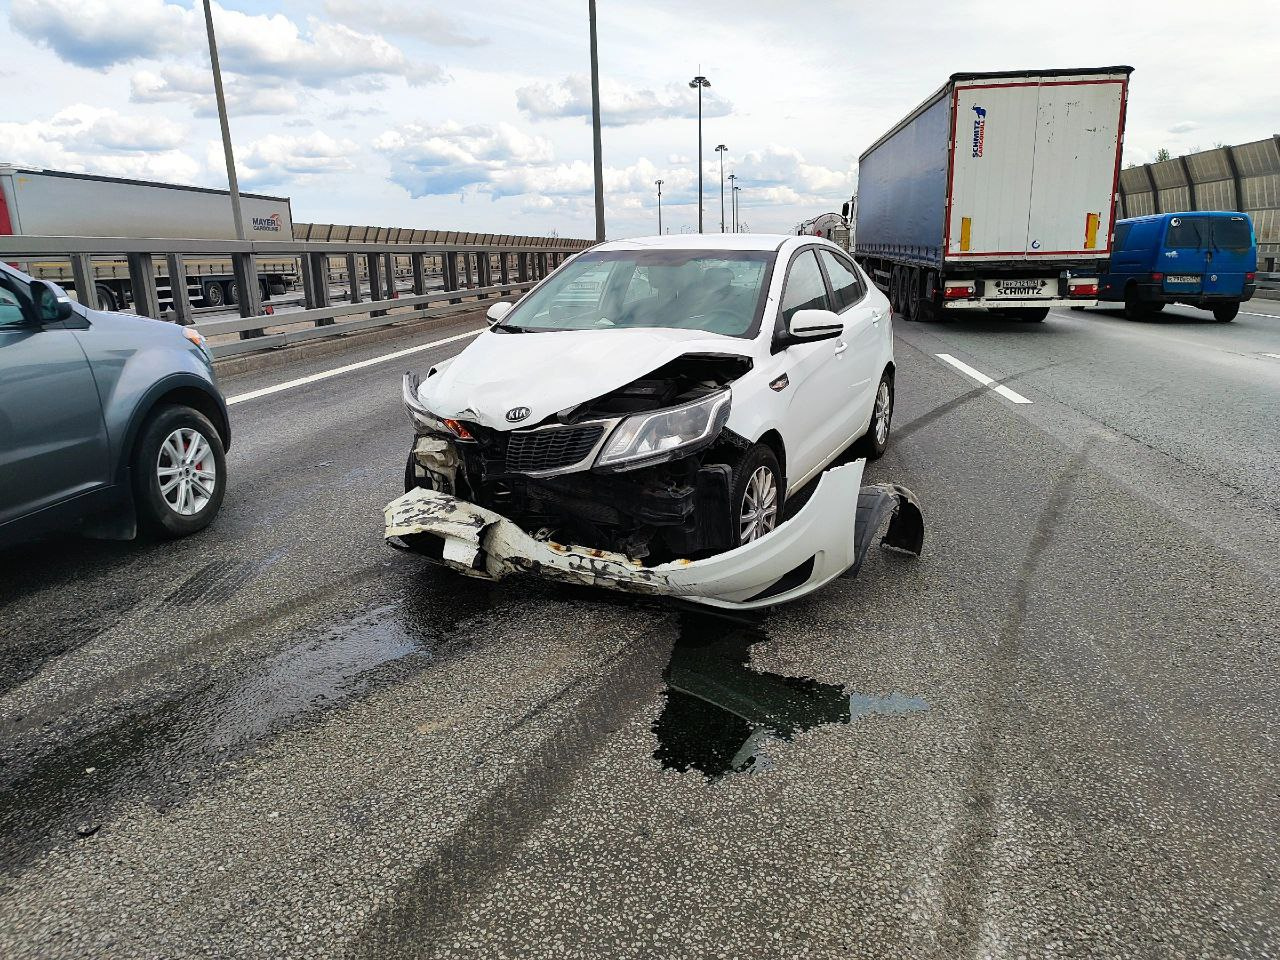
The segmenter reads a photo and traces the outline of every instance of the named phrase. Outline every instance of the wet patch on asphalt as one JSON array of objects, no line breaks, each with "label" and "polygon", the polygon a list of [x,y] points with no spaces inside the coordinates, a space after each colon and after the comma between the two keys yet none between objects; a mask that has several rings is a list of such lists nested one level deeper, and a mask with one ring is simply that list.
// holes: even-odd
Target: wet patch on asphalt
[{"label": "wet patch on asphalt", "polygon": [[73,727],[53,750],[37,747],[23,754],[12,748],[0,753],[0,865],[11,872],[52,846],[95,833],[123,801],[141,796],[162,812],[182,802],[196,789],[229,774],[267,738],[398,677],[393,668],[417,669],[432,663],[455,636],[453,628],[465,617],[488,609],[488,592],[478,592],[469,601],[458,596],[450,619],[442,628],[438,612],[411,592],[404,599],[367,607],[329,627],[293,634],[281,652],[211,679],[178,695],[153,701],[148,707],[77,734]]},{"label": "wet patch on asphalt", "polygon": [[682,771],[696,769],[712,780],[732,773],[768,769],[768,749],[777,742],[790,740],[798,733],[827,723],[847,723],[871,713],[904,713],[928,710],[926,701],[894,692],[885,697],[846,692],[842,685],[760,671],[750,666],[750,649],[769,638],[758,628],[706,615],[687,613],[681,617],[680,632],[664,675],[666,683],[664,708],[652,726],[659,745],[653,756],[667,768]]}]

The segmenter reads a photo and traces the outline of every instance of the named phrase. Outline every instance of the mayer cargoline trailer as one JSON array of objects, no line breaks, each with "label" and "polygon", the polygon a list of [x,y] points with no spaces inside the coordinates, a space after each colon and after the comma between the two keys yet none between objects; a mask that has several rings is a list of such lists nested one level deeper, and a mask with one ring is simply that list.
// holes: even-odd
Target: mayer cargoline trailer
[{"label": "mayer cargoline trailer", "polygon": [[895,310],[909,320],[937,318],[954,309],[992,308],[1026,320],[1043,320],[1051,306],[1096,304],[1098,278],[1106,269],[1115,210],[1130,66],[989,73],[958,73],[859,156],[855,254],[892,300]]},{"label": "mayer cargoline trailer", "polygon": [[[229,193],[222,190],[0,165],[0,235],[218,239],[236,239]],[[191,257],[185,263],[189,296],[198,305],[217,306],[238,300],[230,259]],[[292,240],[293,229],[289,199],[241,193],[246,238]],[[127,265],[120,259],[94,258],[93,274],[98,302],[105,309],[121,309],[133,301]],[[262,298],[285,291],[295,279],[297,265],[289,258],[275,262],[261,257],[257,265]],[[31,275],[74,289],[69,267],[65,263],[32,261],[22,267]],[[169,279],[158,259],[157,285],[162,309],[171,301]]]}]

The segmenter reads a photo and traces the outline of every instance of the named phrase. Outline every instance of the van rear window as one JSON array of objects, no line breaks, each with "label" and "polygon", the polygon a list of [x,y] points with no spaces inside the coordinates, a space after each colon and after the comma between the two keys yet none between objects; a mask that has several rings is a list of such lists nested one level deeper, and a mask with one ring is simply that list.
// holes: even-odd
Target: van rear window
[{"label": "van rear window", "polygon": [[1213,246],[1220,248],[1235,251],[1247,251],[1253,246],[1252,233],[1249,222],[1242,217],[1233,217],[1229,218],[1213,218]]},{"label": "van rear window", "polygon": [[1166,248],[1202,248],[1207,246],[1207,218],[1201,217],[1174,217],[1170,221],[1165,243]]}]

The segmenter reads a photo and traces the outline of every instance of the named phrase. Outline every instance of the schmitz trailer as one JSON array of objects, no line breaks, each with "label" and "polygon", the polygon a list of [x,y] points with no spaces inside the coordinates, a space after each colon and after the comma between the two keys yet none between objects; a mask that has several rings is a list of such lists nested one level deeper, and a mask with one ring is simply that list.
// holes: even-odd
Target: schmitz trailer
[{"label": "schmitz trailer", "polygon": [[[236,239],[229,193],[221,190],[0,165],[0,235],[210,239]],[[212,307],[237,302],[238,293],[230,260],[192,257],[185,260],[186,282],[191,302]],[[293,239],[290,199],[241,193],[246,235],[248,239]],[[95,258],[92,267],[96,297],[103,309],[122,309],[134,300],[127,265],[123,259]],[[291,258],[274,262],[262,257],[256,265],[262,299],[285,291],[296,279],[297,265]],[[21,267],[29,274],[74,289],[74,281],[66,263],[30,261]],[[161,259],[156,268],[157,287],[162,310],[171,303],[170,282]]]},{"label": "schmitz trailer", "polygon": [[855,256],[891,298],[895,311],[910,320],[941,318],[951,310],[983,308],[1025,320],[1042,321],[1053,305],[1089,306],[1097,303],[1098,277],[1107,271],[1114,217],[1130,66],[1097,68],[956,74],[910,114],[870,146],[859,158]]}]

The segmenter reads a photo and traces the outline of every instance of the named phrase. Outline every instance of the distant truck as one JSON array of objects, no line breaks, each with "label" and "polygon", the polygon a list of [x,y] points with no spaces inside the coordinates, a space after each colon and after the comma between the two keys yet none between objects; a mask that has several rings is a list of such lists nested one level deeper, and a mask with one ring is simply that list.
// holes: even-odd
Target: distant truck
[{"label": "distant truck", "polygon": [[1021,320],[1042,321],[1052,306],[1096,304],[1099,277],[1106,272],[1117,191],[1130,66],[955,74],[901,122],[875,141],[859,158],[855,257],[889,296],[896,311],[908,320],[935,319],[957,309],[990,309]]},{"label": "distant truck", "polygon": [[820,236],[832,241],[847,250],[850,244],[850,233],[847,213],[842,215],[832,212],[822,214],[800,224],[797,228],[797,235]]},{"label": "distant truck", "polygon": [[1132,218],[1116,223],[1110,270],[1102,279],[1099,300],[1123,303],[1129,319],[1143,319],[1161,310],[1167,303],[1181,303],[1211,311],[1218,322],[1231,322],[1237,315],[1241,302],[1251,299],[1256,289],[1257,247],[1252,221],[1246,213],[1227,211],[1193,211]]},{"label": "distant truck", "polygon": [[[0,165],[0,235],[24,235],[148,238],[236,239],[229,192],[204,188]],[[209,306],[237,303],[238,296],[230,258],[189,257],[185,260],[186,284],[192,304]],[[246,236],[250,239],[293,239],[290,199],[241,193]],[[100,307],[109,310],[123,309],[134,301],[126,262],[119,258],[94,258],[93,278]],[[260,292],[264,300],[274,293],[284,293],[298,278],[295,260],[259,258],[257,264]],[[69,289],[75,289],[70,270],[64,262],[28,261],[23,269],[36,278],[52,280]],[[160,308],[169,309],[172,302],[170,281],[162,258],[155,261]]]}]

